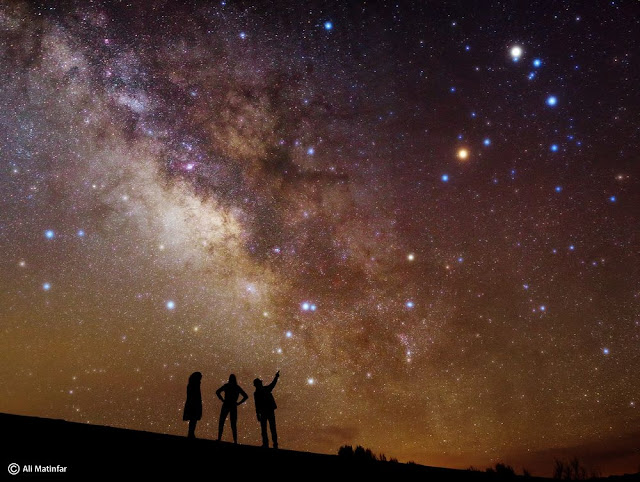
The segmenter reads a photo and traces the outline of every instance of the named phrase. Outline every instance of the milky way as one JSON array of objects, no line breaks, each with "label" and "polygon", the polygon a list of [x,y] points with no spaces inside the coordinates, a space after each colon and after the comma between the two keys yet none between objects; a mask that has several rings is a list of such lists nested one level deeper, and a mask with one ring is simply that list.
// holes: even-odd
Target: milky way
[{"label": "milky way", "polygon": [[[595,468],[607,473],[638,470],[640,312],[638,221],[638,5],[634,2],[493,3],[480,5],[367,2],[278,2],[278,7],[224,0],[217,3],[140,2],[5,3],[0,7],[1,143],[0,286],[2,411],[186,435],[181,417],[188,375],[197,370],[203,373],[204,416],[197,435],[213,438],[220,407],[213,393],[233,372],[247,392],[253,379],[283,373],[275,394],[282,447],[333,453],[343,444],[361,444],[405,461],[456,467],[485,466],[501,460],[548,476],[555,456],[588,454]],[[259,444],[259,431],[250,402],[239,409],[240,443]]]}]

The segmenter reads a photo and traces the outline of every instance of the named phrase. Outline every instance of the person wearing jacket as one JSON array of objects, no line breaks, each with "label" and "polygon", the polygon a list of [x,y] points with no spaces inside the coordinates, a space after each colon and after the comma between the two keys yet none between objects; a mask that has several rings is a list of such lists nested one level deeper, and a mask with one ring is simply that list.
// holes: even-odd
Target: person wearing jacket
[{"label": "person wearing jacket", "polygon": [[257,418],[261,425],[262,439],[262,447],[269,447],[267,432],[267,422],[270,428],[273,447],[274,449],[278,448],[277,434],[275,416],[275,410],[277,407],[272,392],[279,378],[280,374],[278,370],[273,380],[269,385],[263,386],[262,379],[256,378],[253,383],[255,388],[254,397]]}]

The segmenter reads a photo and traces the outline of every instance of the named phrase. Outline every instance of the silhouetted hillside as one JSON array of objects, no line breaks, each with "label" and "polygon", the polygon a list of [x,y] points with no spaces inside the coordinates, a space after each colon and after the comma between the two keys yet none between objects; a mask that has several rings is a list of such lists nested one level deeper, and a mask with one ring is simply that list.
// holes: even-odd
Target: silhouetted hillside
[{"label": "silhouetted hillside", "polygon": [[[270,471],[276,480],[303,480],[311,475],[334,480],[365,480],[374,476],[378,480],[465,480],[469,481],[496,480],[495,474],[371,460],[364,462],[343,457],[285,450],[264,449],[260,447],[232,444],[203,439],[189,440],[184,437],[77,423],[41,418],[0,414],[0,424],[2,436],[2,479],[6,478],[8,465],[16,462],[20,467],[20,473],[9,480],[38,478],[92,480],[111,478],[115,480],[149,479],[159,475],[176,477],[180,480],[191,475],[213,480],[223,474],[236,473],[239,480],[266,476]],[[36,473],[37,467],[66,467],[66,471],[48,474]],[[24,466],[32,466],[33,473],[23,473]]]}]

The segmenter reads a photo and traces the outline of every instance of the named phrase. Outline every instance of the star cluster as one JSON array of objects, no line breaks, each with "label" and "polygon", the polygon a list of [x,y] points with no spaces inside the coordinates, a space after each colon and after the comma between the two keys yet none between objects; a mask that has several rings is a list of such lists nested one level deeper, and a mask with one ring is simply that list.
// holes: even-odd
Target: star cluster
[{"label": "star cluster", "polygon": [[[0,7],[0,125],[0,203],[2,359],[0,410],[177,434],[187,433],[180,417],[189,373],[203,372],[204,417],[198,435],[213,437],[219,409],[213,393],[232,372],[247,391],[256,375],[268,380],[280,368],[282,376],[276,391],[282,447],[333,453],[343,444],[362,444],[406,461],[463,468],[505,461],[549,476],[556,450],[585,454],[605,473],[635,471],[638,465],[624,448],[638,441],[640,302],[637,223],[638,189],[638,5],[633,2],[493,2],[489,4],[402,2],[227,2],[10,2]],[[249,406],[240,408],[240,442],[259,444],[259,433]]]}]

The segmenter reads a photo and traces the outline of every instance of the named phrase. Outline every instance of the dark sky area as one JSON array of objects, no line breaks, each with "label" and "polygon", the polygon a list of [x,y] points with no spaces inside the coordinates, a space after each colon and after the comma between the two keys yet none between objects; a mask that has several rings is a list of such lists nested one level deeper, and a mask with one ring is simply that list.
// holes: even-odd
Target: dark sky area
[{"label": "dark sky area", "polygon": [[[0,411],[186,435],[182,414],[189,374],[201,370],[204,413],[197,435],[214,438],[220,406],[213,392],[234,372],[247,393],[255,376],[269,381],[278,368],[282,375],[275,392],[281,447],[334,454],[342,444],[360,444],[404,461],[447,467],[485,467],[500,461],[550,476],[554,457],[577,455],[604,474],[640,471],[640,284],[639,97],[640,5],[637,1],[443,2],[227,2],[1,2],[0,24]],[[259,445],[260,433],[251,401],[239,409],[239,442]]]}]

